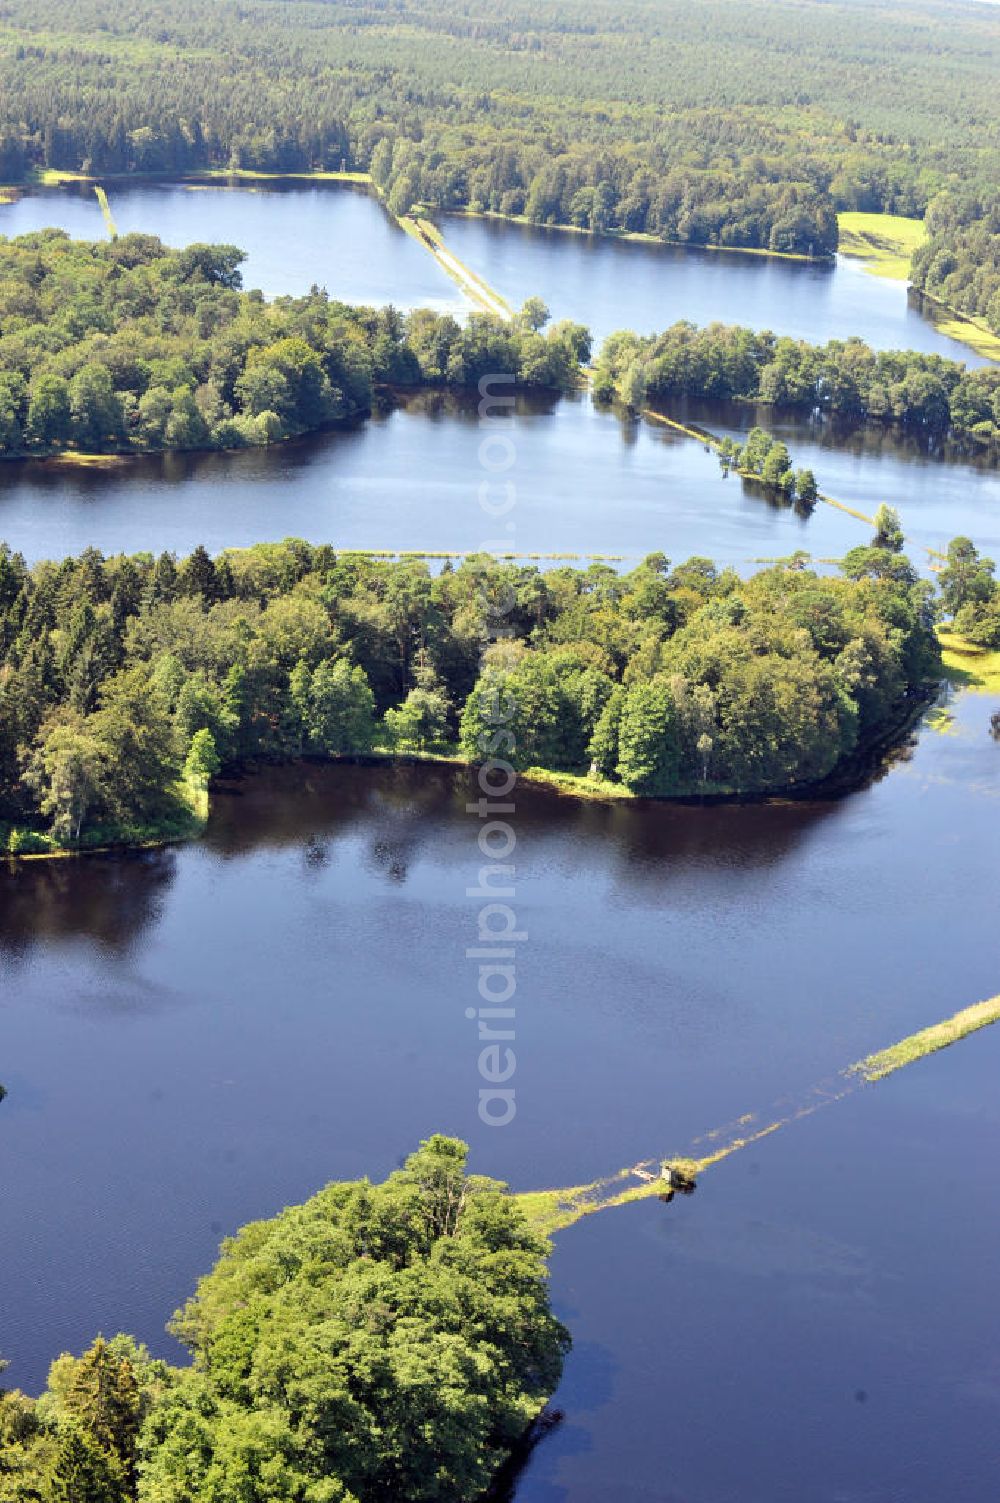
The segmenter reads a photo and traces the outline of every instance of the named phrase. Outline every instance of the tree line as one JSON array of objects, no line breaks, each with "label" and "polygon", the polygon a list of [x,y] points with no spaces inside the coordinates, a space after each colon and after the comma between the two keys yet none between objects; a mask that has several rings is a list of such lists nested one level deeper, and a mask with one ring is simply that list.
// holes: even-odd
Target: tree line
[{"label": "tree line", "polygon": [[841,3],[803,7],[788,0],[708,0],[694,9],[680,0],[588,0],[584,6],[532,6],[525,0],[454,7],[441,0],[412,0],[387,8],[376,0],[305,0],[291,9],[256,0],[179,0],[171,6],[130,7],[124,0],[81,0],[69,17],[57,0],[9,0],[0,65],[0,181],[17,181],[39,167],[100,174],[195,172],[204,168],[291,172],[347,168],[373,171],[399,210],[415,204],[523,215],[534,222],[643,232],[670,239],[826,255],[836,247],[836,210],[846,208],[921,214],[943,188],[970,185],[997,198],[995,83],[998,43],[994,19],[918,0],[886,10]]},{"label": "tree line", "polygon": [[801,507],[812,508],[818,497],[818,488],[813,470],[806,468],[794,469],[787,446],[758,425],[749,431],[745,444],[739,446],[729,437],[724,438],[719,446],[719,459],[724,475],[733,470],[742,476],[758,481],[769,490],[780,492],[786,499],[798,502]]},{"label": "tree line", "polygon": [[[30,568],[6,547],[0,557],[0,837],[14,853],[115,840],[133,841],[184,828],[185,790],[254,761],[391,752],[456,752],[475,762],[481,750],[483,708],[500,694],[512,707],[503,738],[511,765],[598,774],[633,793],[668,795],[791,789],[826,777],[893,724],[901,709],[939,670],[931,593],[902,556],[898,528],[848,555],[841,577],[821,577],[800,565],[767,569],[745,580],[699,557],[673,568],[657,553],[625,575],[606,565],[541,569],[474,556],[435,574],[420,560],[389,561],[292,540],[209,556],[201,547],[180,561],[169,554],[104,557],[96,551]],[[505,637],[483,647],[498,601],[505,602]]]},{"label": "tree line", "polygon": [[337,1182],[271,1220],[251,1223],[224,1244],[219,1259],[171,1327],[193,1354],[194,1366],[180,1368],[154,1358],[130,1337],[98,1338],[82,1357],[58,1356],[39,1400],[0,1390],[0,1503],[361,1503],[448,1503],[480,1496],[530,1430],[559,1380],[570,1337],[550,1311],[544,1264],[549,1245],[532,1233],[504,1184],[467,1172],[467,1145],[435,1135],[383,1183]]},{"label": "tree line", "polygon": [[982,319],[993,333],[1000,334],[1000,196],[986,192],[945,192],[934,198],[927,215],[928,239],[915,251],[911,265],[911,280],[914,286],[962,313]]},{"label": "tree line", "polygon": [[566,321],[542,331],[548,314],[537,298],[512,322],[475,312],[464,322],[423,309],[410,313],[349,307],[320,292],[265,303],[259,293],[241,290],[242,252],[230,245],[196,245],[170,251],[154,236],[136,233],[101,242],[74,241],[57,229],[0,241],[0,458],[57,452],[189,449],[264,444],[366,414],[378,385],[475,386],[484,374],[509,373],[519,385],[559,388],[573,386],[591,347],[586,329]]},{"label": "tree line", "polygon": [[619,330],[606,339],[593,366],[593,389],[598,399],[616,399],[636,412],[648,397],[732,398],[859,419],[896,423],[940,438],[950,432],[992,444],[1000,440],[1000,366],[972,369],[939,355],[910,351],[875,351],[857,336],[816,345],[789,337],[716,323],[700,328],[681,320],[659,335],[642,336]]}]

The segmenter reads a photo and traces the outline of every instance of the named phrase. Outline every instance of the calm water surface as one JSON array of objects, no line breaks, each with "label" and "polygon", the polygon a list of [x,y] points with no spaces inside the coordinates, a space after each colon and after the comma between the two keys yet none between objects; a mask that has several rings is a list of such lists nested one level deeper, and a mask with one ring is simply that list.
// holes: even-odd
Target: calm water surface
[{"label": "calm water surface", "polygon": [[[421,395],[356,429],[253,452],[127,460],[116,470],[79,471],[32,461],[0,468],[0,535],[34,559],[97,546],[106,552],[167,547],[184,553],[200,541],[213,549],[296,535],[345,547],[468,551],[489,543],[479,502],[481,431],[470,403]],[[584,399],[523,401],[513,419],[518,506],[509,542],[514,552],[623,554],[628,560],[660,548],[676,559],[702,552],[740,568],[802,548],[821,558],[836,556],[864,536],[857,521],[821,505],[810,519],[721,474],[702,446],[646,424],[625,424]],[[869,276],[855,261],[831,269],[754,257],[647,247],[451,217],[447,229],[459,253],[508,293],[541,291],[557,312],[588,318],[599,332],[629,321],[640,307],[658,327],[678,316],[735,318],[815,338],[854,331],[880,345],[939,340],[932,327],[907,308],[902,286]],[[154,231],[168,241],[227,240],[249,250],[245,279],[271,293],[304,291],[313,281],[350,300],[455,303],[455,288],[416,243],[392,225],[374,198],[345,188],[299,187],[265,191],[172,185],[112,187],[112,207],[120,228]],[[899,508],[916,554],[965,532],[990,551],[1000,548],[1000,481],[995,464],[951,455],[951,463],[887,434],[845,434],[766,414],[789,442],[796,464],[812,465],[826,491],[868,514],[883,500]],[[92,191],[39,191],[0,209],[0,225],[12,235],[56,221],[77,235],[99,235],[104,225]],[[751,408],[697,413],[710,426],[736,432],[754,420]]]},{"label": "calm water surface", "polygon": [[[523,399],[509,422],[516,458],[509,477],[517,490],[510,531],[491,527],[480,505],[482,429],[474,402],[420,395],[358,427],[264,450],[133,458],[110,470],[85,470],[36,461],[0,467],[0,535],[35,561],[97,546],[107,553],[169,548],[184,553],[201,541],[212,550],[293,536],[347,548],[454,550],[509,547],[511,551],[619,555],[626,565],[657,549],[677,561],[699,552],[747,572],[757,561],[805,549],[819,559],[837,557],[870,535],[862,522],[826,505],[806,515],[732,476],[724,479],[716,458],[699,444],[651,422],[623,422],[588,399]],[[926,546],[941,548],[958,533],[970,535],[994,557],[1000,550],[1000,469],[982,459],[945,459],[875,432],[836,437],[800,419],[780,422],[771,415],[797,463],[812,466],[826,491],[871,516],[880,500],[899,507],[916,563],[927,566]],[[736,435],[754,421],[754,409],[700,407],[682,414]]]},{"label": "calm water surface", "polygon": [[[183,246],[195,242],[233,243],[248,253],[242,269],[245,287],[261,289],[267,297],[304,294],[313,283],[327,287],[331,295],[349,303],[394,304],[399,307],[429,306],[462,314],[468,308],[455,285],[425,251],[384,213],[377,200],[365,191],[344,186],[301,186],[291,189],[161,184],[121,187],[111,183],[108,200],[119,232],[155,233],[168,245]],[[0,233],[11,237],[55,225],[77,238],[104,239],[108,233],[92,187],[84,185],[33,191],[12,204],[0,206]]]},{"label": "calm water surface", "polygon": [[[53,1355],[122,1326],[171,1355],[163,1323],[212,1261],[220,1237],[337,1177],[384,1173],[431,1130],[470,1139],[476,1167],[526,1187],[574,1182],[671,1150],[752,1110],[768,1120],[852,1059],[998,989],[996,870],[1000,750],[986,732],[991,699],[961,698],[950,736],[927,732],[887,776],[844,801],[706,809],[578,804],[526,786],[518,791],[517,909],[529,936],[518,967],[518,1119],[501,1133],[478,1124],[476,1044],[465,1016],[476,987],[464,950],[474,940],[477,825],[465,815],[466,775],[446,769],[285,768],[221,790],[204,841],[175,851],[0,868],[0,1184],[4,1208],[0,1343],[15,1382],[37,1390]],[[994,1503],[1000,1399],[996,1290],[999,1029],[828,1108],[713,1170],[693,1198],[599,1216],[560,1236],[553,1264],[553,1297],[578,1338],[559,1398],[567,1420],[533,1457],[518,1503],[942,1503]],[[418,397],[353,430],[263,452],[132,460],[110,473],[21,464],[0,471],[0,534],[33,558],[75,551],[226,546],[295,534],[344,546],[470,549],[488,544],[478,500],[480,427],[467,403]],[[518,501],[510,547],[525,551],[706,554],[739,567],[801,547],[831,557],[865,537],[861,525],[826,507],[805,519],[721,477],[714,456],[650,423],[626,424],[582,400],[522,402],[511,420]],[[226,239],[250,249],[248,282],[278,293],[326,280],[335,295],[404,304],[451,297],[432,263],[359,194],[195,192],[174,187],[111,193],[119,227],[155,230],[169,240]],[[492,269],[502,291],[540,291],[558,312],[623,323],[638,278],[656,318],[724,316],[826,338],[845,296],[883,299],[895,289],[851,267],[829,272],[748,258],[689,256],[504,231],[524,269]],[[883,499],[900,508],[915,553],[962,531],[1000,550],[1000,481],[995,467],[877,434],[771,420],[828,491],[867,511]],[[65,193],[0,209],[9,234],[72,212],[74,233],[101,233],[96,204]],[[501,254],[495,226],[448,225],[464,258]],[[720,431],[744,431],[752,411],[702,407],[687,414]],[[562,270],[550,288],[532,270],[541,245]],[[879,344],[903,341],[873,317],[859,332]],[[735,259],[739,306],[715,305]]]},{"label": "calm water surface", "polygon": [[[450,770],[313,767],[252,777],[219,795],[205,841],[176,851],[20,867],[0,874],[0,973],[4,1079],[11,1093],[0,1109],[0,1171],[5,1209],[2,1343],[18,1383],[37,1387],[53,1354],[122,1325],[169,1353],[162,1322],[212,1260],[219,1236],[339,1176],[387,1172],[419,1137],[439,1128],[470,1139],[477,1166],[523,1187],[576,1182],[646,1156],[687,1148],[698,1134],[801,1093],[859,1055],[997,989],[996,862],[1000,750],[987,733],[989,699],[964,697],[951,736],[927,733],[886,778],[842,802],[706,809],[580,804],[525,787],[518,791],[517,911],[528,934],[518,971],[518,1119],[500,1133],[477,1123],[475,1043],[465,1016],[476,986],[464,953],[475,923],[476,827],[465,814],[466,777]],[[537,1454],[518,1496],[529,1503],[620,1497],[743,1503],[842,1497],[940,1503],[942,1477],[963,1477],[963,1500],[996,1497],[990,1452],[1000,1401],[995,1304],[999,1038],[982,1036],[878,1090],[863,1091],[711,1173],[692,1200],[611,1214],[562,1235],[554,1263],[554,1296],[579,1336],[560,1397],[568,1422]]]},{"label": "calm water surface", "polygon": [[517,306],[529,292],[541,296],[556,317],[571,317],[589,325],[598,341],[617,329],[629,328],[643,334],[660,331],[682,318],[700,326],[717,320],[820,342],[858,334],[876,349],[919,349],[976,365],[989,363],[964,345],[939,333],[908,295],[906,283],[874,277],[857,258],[839,257],[835,264],[815,264],[750,255],[621,241],[482,219],[448,216],[442,223],[450,250]]},{"label": "calm water surface", "polygon": [[[449,248],[517,307],[528,295],[541,295],[556,317],[571,317],[589,325],[597,341],[619,327],[650,333],[683,318],[702,325],[717,319],[821,342],[857,333],[876,348],[911,348],[940,353],[973,365],[988,363],[965,346],[940,334],[908,298],[906,284],[872,276],[860,261],[847,258],[821,265],[742,254],[625,242],[450,215],[442,222]],[[255,185],[251,188],[184,184],[110,185],[107,191],[118,230],[153,232],[173,246],[204,240],[236,243],[248,253],[244,282],[270,295],[305,292],[314,282],[342,300],[467,310],[468,304],[432,257],[390,221],[374,196],[342,185]],[[0,210],[0,232],[11,236],[55,224],[82,238],[103,238],[107,231],[91,187],[73,186],[34,191]]]}]

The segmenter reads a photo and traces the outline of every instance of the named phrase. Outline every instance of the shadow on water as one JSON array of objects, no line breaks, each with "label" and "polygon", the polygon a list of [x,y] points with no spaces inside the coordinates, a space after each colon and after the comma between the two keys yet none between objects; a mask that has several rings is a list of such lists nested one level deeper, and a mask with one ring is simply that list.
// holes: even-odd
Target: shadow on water
[{"label": "shadow on water", "polygon": [[1000,472],[1000,451],[969,439],[945,438],[938,434],[893,423],[867,422],[845,416],[732,400],[685,398],[650,400],[650,407],[680,422],[723,435],[745,434],[755,425],[766,429],[791,447],[797,442],[807,443],[822,451],[920,466],[964,465],[986,475]]},{"label": "shadow on water", "polygon": [[[415,861],[427,851],[437,860],[468,843],[466,803],[479,795],[474,775],[466,769],[427,763],[378,766],[305,762],[253,771],[238,779],[221,780],[213,790],[211,816],[204,835],[193,847],[11,863],[0,868],[0,955],[10,963],[25,959],[34,948],[81,936],[122,955],[157,923],[186,851],[203,849],[227,862],[272,851],[301,849],[303,873],[318,873],[337,861],[340,847],[360,839],[364,869],[394,886],[406,884]],[[701,807],[640,800],[620,803],[576,800],[539,785],[521,784],[518,795],[518,828],[524,838],[539,842],[606,843],[624,876],[654,891],[665,891],[692,869],[750,871],[774,867],[836,814],[838,800],[782,801]]]},{"label": "shadow on water", "polygon": [[158,921],[166,897],[174,881],[178,856],[174,849],[100,856],[5,863],[0,872],[0,958],[10,964],[26,960],[34,949],[78,937],[86,937],[106,951],[123,955]]},{"label": "shadow on water", "polygon": [[[7,460],[0,470],[0,490],[25,482],[42,497],[48,494],[58,497],[70,488],[79,496],[97,502],[116,491],[154,486],[183,487],[193,480],[210,483],[223,478],[249,484],[293,477],[325,457],[335,459],[356,445],[369,426],[379,427],[399,412],[431,423],[478,427],[480,399],[477,392],[396,389],[378,392],[372,413],[324,430],[265,447],[209,451],[180,451],[116,456],[112,464],[92,468],[37,458]],[[491,415],[494,421],[552,416],[562,399],[556,392],[521,392],[509,407],[500,407]]]}]

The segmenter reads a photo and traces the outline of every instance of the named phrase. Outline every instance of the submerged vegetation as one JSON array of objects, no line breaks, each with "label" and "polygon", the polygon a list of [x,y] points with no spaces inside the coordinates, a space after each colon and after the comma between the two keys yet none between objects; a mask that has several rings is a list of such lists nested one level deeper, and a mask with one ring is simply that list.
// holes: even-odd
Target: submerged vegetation
[{"label": "submerged vegetation", "polygon": [[901,538],[889,533],[847,555],[842,577],[821,577],[800,565],[770,568],[746,580],[699,557],[675,567],[657,553],[626,575],[605,564],[547,569],[473,556],[432,576],[426,562],[386,561],[293,540],[210,556],[201,547],[181,561],[169,554],[104,557],[96,551],[29,569],[18,555],[0,548],[0,820],[13,855],[178,834],[192,822],[191,796],[217,772],[260,760],[367,755],[374,750],[448,754],[481,761],[484,709],[498,700],[506,705],[502,752],[516,769],[591,776],[589,790],[663,796],[756,793],[810,787],[890,737],[941,672],[931,592],[899,552]]},{"label": "submerged vegetation", "polygon": [[448,1503],[480,1496],[538,1418],[560,1377],[569,1334],[550,1312],[545,1269],[547,1242],[532,1230],[504,1184],[466,1172],[467,1145],[435,1135],[381,1185],[366,1180],[332,1183],[306,1203],[245,1227],[223,1245],[219,1261],[172,1323],[195,1363],[183,1369],[155,1360],[129,1337],[98,1340],[80,1359],[63,1355],[52,1365],[47,1392],[36,1402],[19,1393],[0,1393],[0,1498],[15,1503],[374,1503]]},{"label": "submerged vegetation", "polygon": [[851,1067],[847,1073],[860,1075],[865,1081],[875,1082],[915,1061],[949,1046],[976,1031],[1000,1021],[1000,995],[964,1009],[947,1019],[929,1027],[883,1050],[871,1054]]},{"label": "submerged vegetation", "polygon": [[981,693],[1000,694],[1000,649],[991,651],[971,644],[954,633],[941,629],[938,634],[942,650],[942,662],[947,677],[958,687]]},{"label": "submerged vegetation", "polygon": [[668,1163],[692,1184],[708,1169],[787,1126],[843,1099],[862,1082],[877,1083],[891,1074],[1000,1021],[1000,995],[971,1006],[845,1068],[833,1082],[827,1082],[808,1094],[800,1105],[777,1120],[760,1123],[753,1113],[743,1117],[729,1128],[712,1131],[696,1140],[689,1155],[673,1156],[668,1160],[649,1160],[584,1185],[521,1193],[517,1198],[525,1217],[542,1235],[551,1236],[591,1214],[655,1196],[669,1198],[668,1186],[659,1171],[662,1164]]}]

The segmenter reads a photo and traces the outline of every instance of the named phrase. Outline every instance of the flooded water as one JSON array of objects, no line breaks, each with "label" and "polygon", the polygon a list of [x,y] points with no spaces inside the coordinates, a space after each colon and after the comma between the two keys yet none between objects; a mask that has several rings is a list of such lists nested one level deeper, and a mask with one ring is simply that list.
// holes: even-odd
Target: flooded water
[{"label": "flooded water", "polygon": [[[834,263],[811,263],[740,253],[620,241],[489,220],[448,216],[441,222],[449,249],[517,307],[532,294],[542,296],[555,317],[571,317],[589,325],[597,342],[619,327],[653,333],[682,318],[700,324],[721,320],[820,342],[857,333],[876,348],[908,348],[936,352],[975,366],[986,362],[967,347],[939,333],[907,295],[906,284],[872,276],[858,260],[842,257]],[[305,293],[314,282],[342,301],[449,308],[462,313],[470,306],[434,259],[391,221],[374,195],[341,185],[271,183],[229,188],[220,184],[108,184],[110,206],[118,230],[155,233],[171,246],[210,241],[236,244],[247,252],[243,282],[269,295]],[[0,233],[12,236],[54,224],[81,238],[102,238],[108,233],[91,186],[84,184],[25,193],[15,204],[0,206]]]},{"label": "flooded water", "polygon": [[860,260],[840,256],[835,263],[811,263],[735,252],[630,242],[482,219],[448,216],[442,223],[449,249],[515,305],[529,292],[541,296],[556,317],[570,317],[589,324],[599,341],[616,329],[629,328],[643,334],[657,332],[682,319],[700,325],[716,321],[766,329],[820,343],[857,333],[875,348],[932,351],[975,366],[988,363],[964,345],[939,333],[908,295],[906,282],[874,277]]},{"label": "flooded water", "polygon": [[[234,243],[248,254],[242,269],[245,288],[258,288],[267,296],[302,295],[314,284],[327,287],[331,296],[346,302],[409,307],[424,306],[464,313],[467,307],[457,288],[428,253],[400,229],[366,190],[346,186],[248,187],[230,188],[220,185],[176,184],[108,185],[109,204],[119,233],[151,232],[173,247],[199,242]],[[54,225],[81,239],[104,239],[108,232],[92,188],[86,184],[28,192],[12,204],[0,206],[0,233],[12,237]]]},{"label": "flooded water", "polygon": [[[476,986],[465,952],[478,909],[465,894],[479,867],[465,775],[448,769],[313,767],[256,776],[221,791],[204,841],[175,851],[22,866],[0,874],[0,985],[4,1080],[11,1092],[0,1110],[0,1159],[5,1211],[3,1342],[15,1381],[36,1388],[53,1354],[121,1325],[169,1353],[162,1323],[211,1261],[219,1236],[339,1176],[386,1173],[420,1137],[439,1129],[470,1139],[477,1167],[524,1187],[575,1183],[657,1153],[683,1151],[699,1134],[803,1092],[862,1054],[997,990],[995,870],[1000,750],[988,735],[988,698],[958,700],[952,735],[923,732],[914,752],[874,785],[841,801],[714,808],[581,804],[524,785],[517,794],[517,914],[528,934],[518,966],[517,1119],[501,1132],[478,1123],[476,1044],[465,1016]],[[966,1501],[994,1497],[985,1416],[997,1414],[995,1271],[998,1037],[982,1035],[878,1088],[868,1088],[710,1172],[693,1199],[608,1213],[559,1237],[553,1295],[579,1337],[559,1400],[568,1421],[537,1453],[518,1495],[529,1503],[609,1497],[756,1500],[859,1497],[938,1503],[942,1476],[963,1476]]]},{"label": "flooded water", "polygon": [[[471,1141],[475,1167],[524,1188],[579,1183],[641,1159],[677,1152],[750,1111],[766,1122],[858,1057],[998,990],[997,894],[1000,747],[987,732],[995,698],[958,698],[948,735],[925,730],[884,776],[844,800],[704,808],[576,802],[524,784],[517,790],[517,912],[528,935],[518,963],[517,1119],[500,1132],[479,1123],[471,963],[479,857],[466,773],[447,768],[308,766],[259,774],[218,790],[205,839],[175,850],[0,868],[0,1188],[4,1210],[0,1342],[12,1382],[37,1391],[53,1356],[121,1327],[174,1356],[164,1324],[230,1231],[342,1176],[384,1175],[428,1132],[453,1132]],[[552,1264],[554,1300],[577,1338],[557,1400],[566,1420],[537,1450],[518,1488],[518,1503],[863,1503],[994,1503],[1000,1404],[996,1287],[999,1029],[834,1104],[709,1171],[694,1197],[601,1214],[560,1235]],[[129,460],[109,472],[24,463],[0,470],[0,534],[33,559],[72,552],[228,546],[295,534],[342,547],[469,549],[490,544],[478,502],[480,429],[470,403],[421,395],[353,429],[266,451]],[[710,557],[741,567],[800,548],[832,557],[866,536],[863,524],[827,506],[804,518],[721,476],[714,456],[652,422],[626,423],[583,399],[522,401],[511,420],[518,502],[512,550]],[[248,284],[291,292],[321,280],[342,297],[425,302],[451,295],[433,263],[359,194],[196,192],[174,187],[111,193],[117,222],[174,240],[225,239],[250,249]],[[917,561],[957,532],[1000,551],[1000,476],[988,462],[867,430],[849,432],[777,416],[770,422],[831,494],[862,510],[898,505]],[[512,233],[528,277],[540,246],[566,246],[551,302],[561,314],[586,292],[596,327],[634,295],[585,240]],[[746,277],[807,334],[854,275],[739,257]],[[608,246],[608,265],[669,268],[650,325],[670,322],[673,275],[713,276],[736,260]],[[0,209],[9,234],[71,206],[74,234],[101,232],[89,199],[62,194]],[[501,254],[495,228],[469,221],[455,226],[455,249],[510,296],[516,289],[476,256]],[[722,433],[745,430],[753,410],[704,407],[683,414]],[[383,266],[368,234],[387,236]],[[737,317],[769,322],[746,301]]]},{"label": "flooded water", "polygon": [[[353,428],[263,450],[129,458],[112,469],[91,470],[35,461],[0,467],[0,534],[34,561],[96,546],[107,553],[167,548],[186,553],[200,541],[212,550],[293,536],[346,548],[465,551],[498,545],[480,504],[482,430],[473,401],[420,394]],[[838,557],[871,534],[858,519],[825,505],[805,514],[731,475],[724,479],[716,457],[698,443],[651,422],[625,422],[582,397],[572,399],[524,398],[510,420],[516,505],[500,543],[514,552],[618,555],[626,567],[654,549],[677,561],[699,552],[747,573],[755,563],[805,549],[819,559]],[[1000,551],[1000,468],[982,458],[945,459],[882,434],[863,433],[830,446],[825,431],[799,419],[777,423],[796,463],[813,467],[823,490],[870,516],[882,500],[899,508],[916,564],[927,567],[926,545],[942,549],[955,534],[971,535],[992,557]],[[753,422],[754,409],[701,406],[693,415],[718,431],[736,433]]]}]

